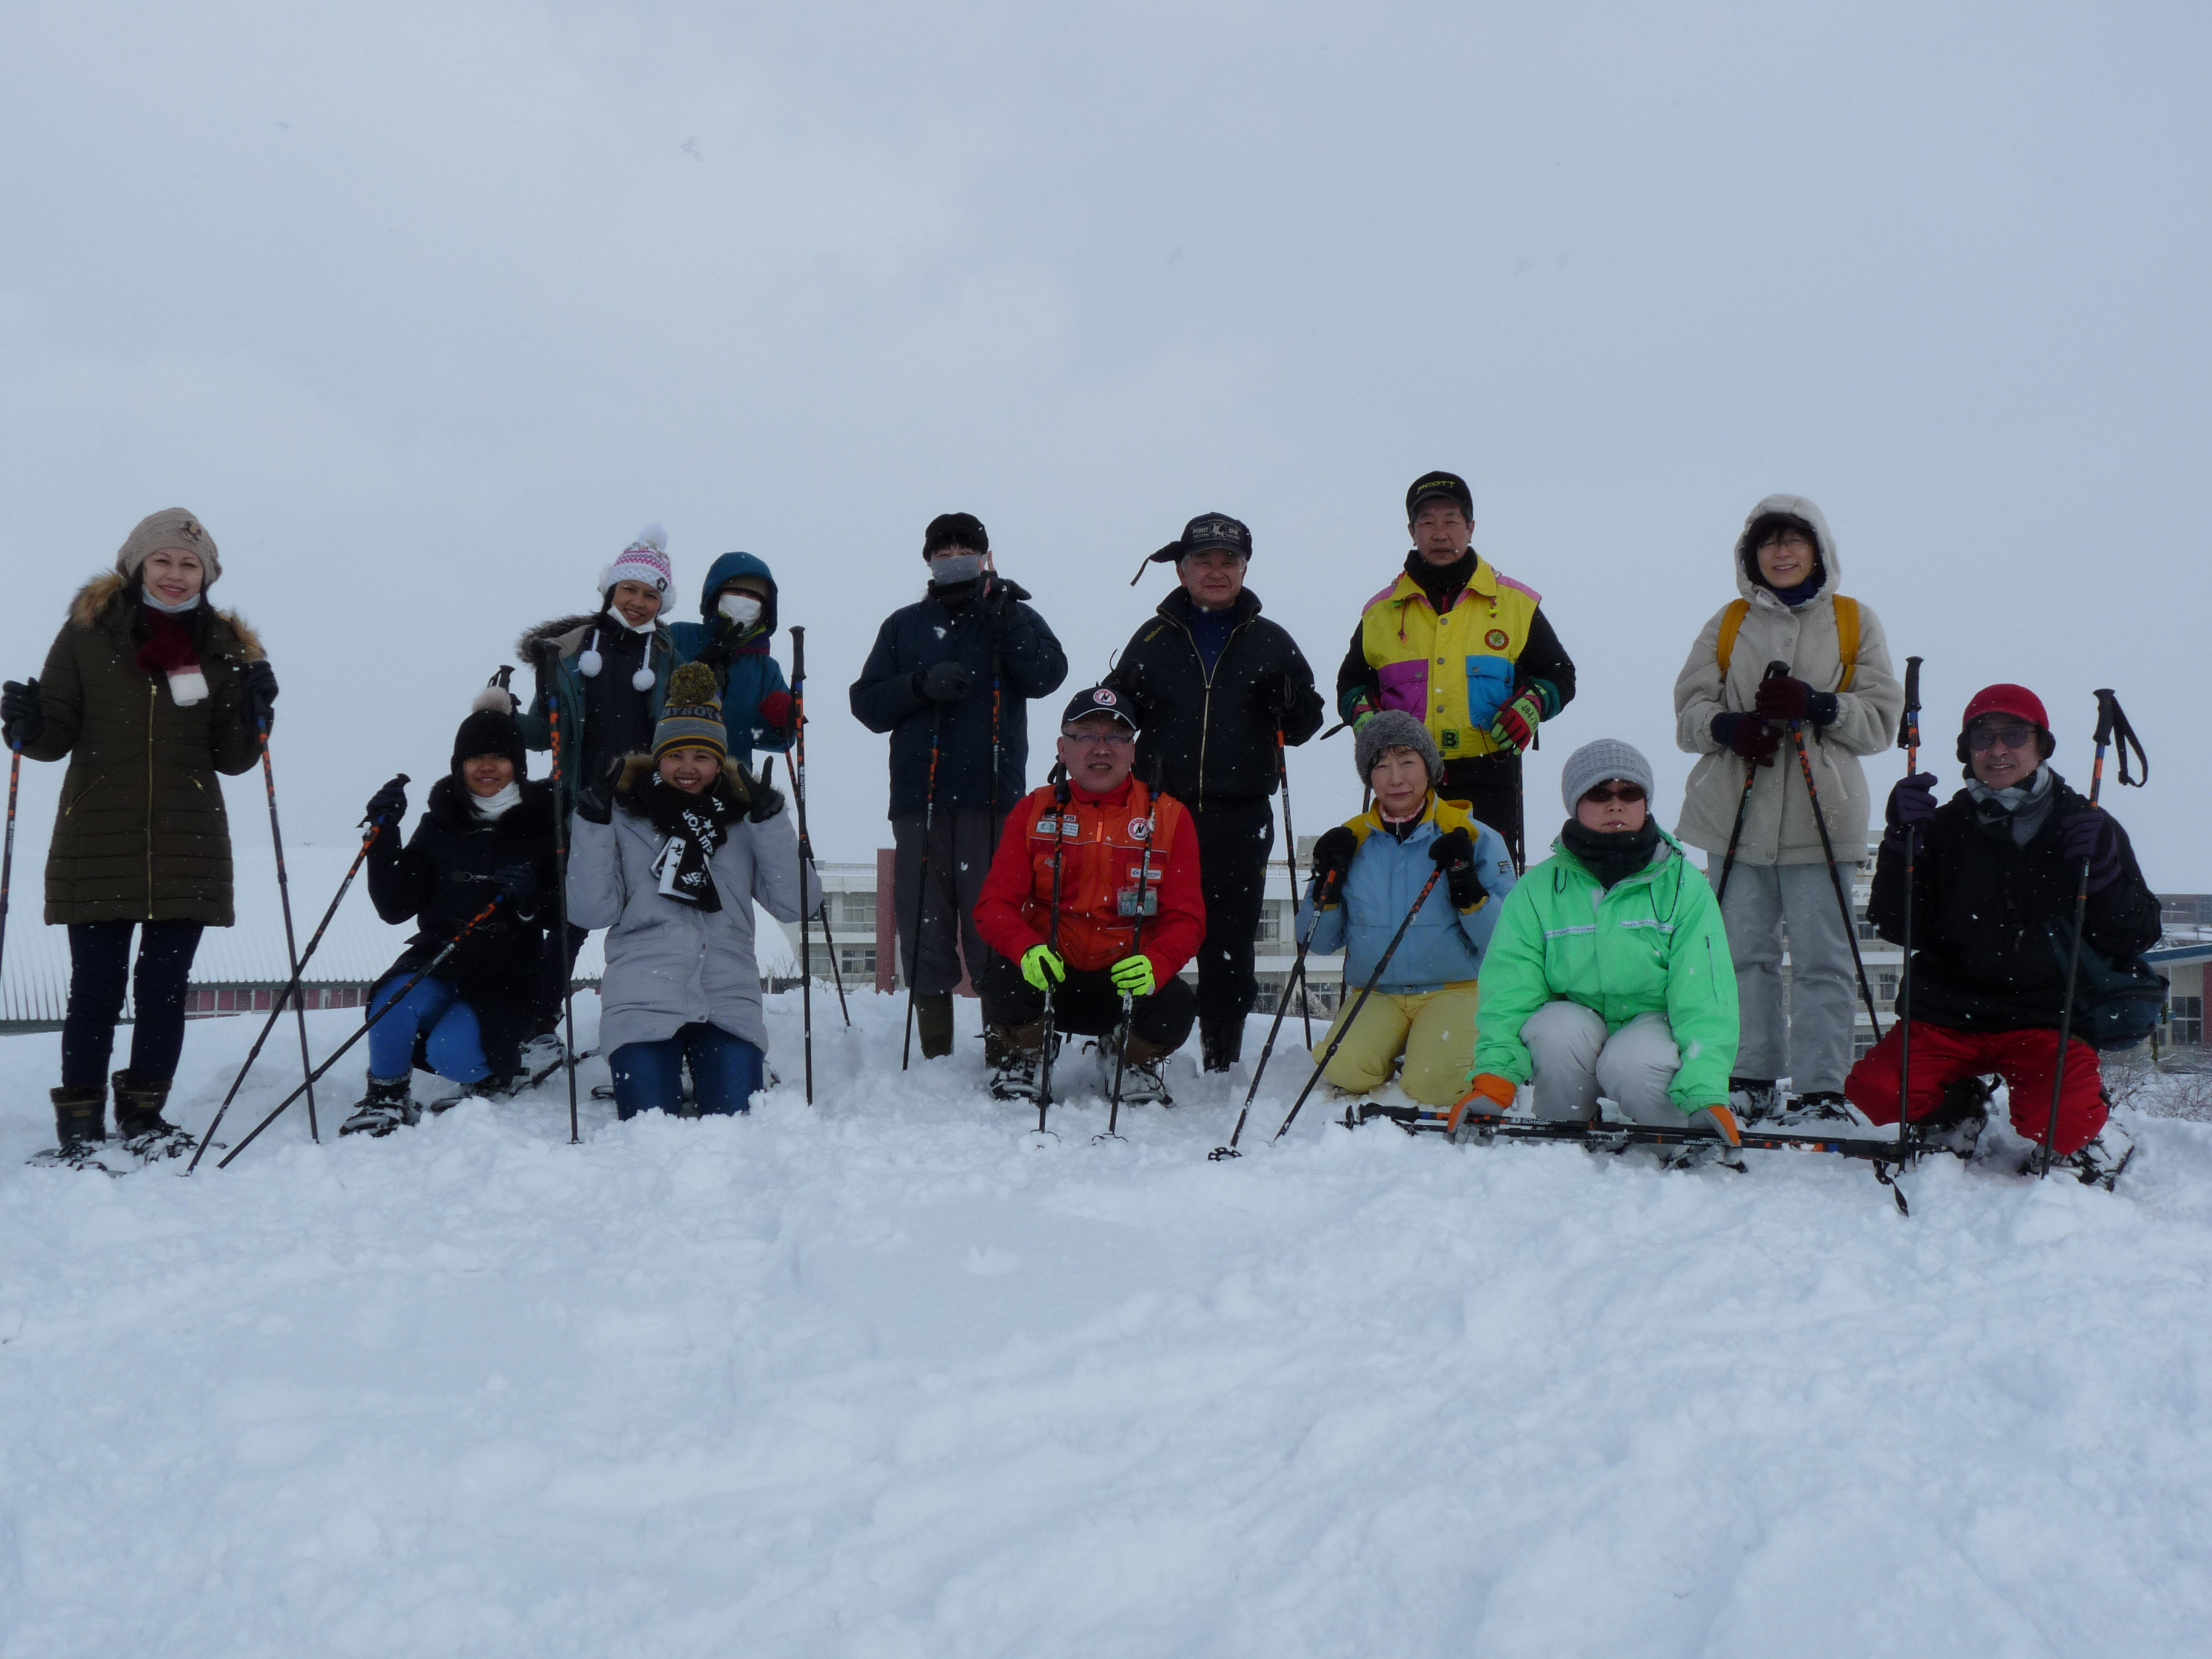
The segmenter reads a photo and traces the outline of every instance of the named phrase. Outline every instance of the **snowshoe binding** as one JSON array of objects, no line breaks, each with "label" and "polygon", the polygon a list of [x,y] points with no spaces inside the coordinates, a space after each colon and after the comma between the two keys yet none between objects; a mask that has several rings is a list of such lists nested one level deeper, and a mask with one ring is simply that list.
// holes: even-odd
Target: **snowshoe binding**
[{"label": "snowshoe binding", "polygon": [[1110,1099],[1115,1078],[1117,1053],[1120,1057],[1120,1100],[1123,1105],[1153,1104],[1167,1109],[1174,1104],[1164,1074],[1170,1051],[1132,1033],[1124,1046],[1110,1036],[1097,1044],[1101,1092]]},{"label": "snowshoe binding", "polygon": [[194,1137],[161,1115],[171,1086],[171,1080],[142,1081],[128,1070],[114,1073],[110,1079],[114,1097],[117,1133],[124,1150],[143,1164],[189,1154],[198,1144]]},{"label": "snowshoe binding", "polygon": [[[2075,1153],[2052,1159],[2050,1172],[2054,1176],[2070,1174],[2085,1185],[2096,1186],[2111,1192],[2134,1155],[2136,1148],[2131,1136],[2116,1122],[2109,1120],[2100,1134]],[[2032,1176],[2038,1172],[2041,1148],[2033,1148],[2025,1156],[2021,1173]]]},{"label": "snowshoe binding", "polygon": [[1729,1105],[1740,1124],[1747,1127],[1777,1118],[1782,1111],[1782,1102],[1774,1079],[1730,1077]]},{"label": "snowshoe binding", "polygon": [[990,1027],[987,1032],[987,1056],[994,1066],[988,1091],[995,1100],[1036,1101],[1042,1085],[1045,1031],[1041,1023],[1017,1027]]},{"label": "snowshoe binding", "polygon": [[1937,1110],[1914,1123],[1914,1137],[1919,1151],[1950,1153],[1962,1160],[1972,1159],[1988,1121],[1988,1109],[1995,1091],[1985,1078],[1972,1076],[1959,1079],[1946,1085]]},{"label": "snowshoe binding", "polygon": [[364,1133],[375,1137],[386,1136],[398,1128],[414,1125],[420,1121],[421,1109],[411,1099],[411,1076],[393,1079],[381,1079],[372,1077],[368,1079],[366,1095],[340,1127],[341,1136]]},{"label": "snowshoe binding", "polygon": [[1779,1127],[1789,1129],[1808,1128],[1816,1130],[1828,1125],[1853,1123],[1855,1120],[1843,1094],[1838,1091],[1813,1091],[1792,1098],[1771,1116]]}]

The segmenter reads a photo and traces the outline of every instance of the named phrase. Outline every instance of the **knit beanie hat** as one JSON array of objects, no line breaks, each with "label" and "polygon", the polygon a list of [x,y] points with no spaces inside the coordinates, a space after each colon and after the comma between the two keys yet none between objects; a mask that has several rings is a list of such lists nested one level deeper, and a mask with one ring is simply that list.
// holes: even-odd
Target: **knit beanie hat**
[{"label": "knit beanie hat", "polygon": [[1648,762],[1638,750],[1623,741],[1607,738],[1589,743],[1572,753],[1564,765],[1561,780],[1563,799],[1568,814],[1573,815],[1583,794],[1596,785],[1612,779],[1641,785],[1649,801],[1655,792],[1653,775]]},{"label": "knit beanie hat", "polygon": [[665,532],[659,524],[648,524],[602,573],[599,586],[603,599],[618,582],[636,581],[653,587],[665,601],[672,586],[672,567],[667,556]]},{"label": "knit beanie hat", "polygon": [[1406,746],[1420,755],[1427,764],[1431,785],[1442,779],[1443,763],[1437,744],[1424,724],[1406,712],[1394,709],[1380,712],[1359,727],[1355,734],[1355,761],[1361,781],[1367,782],[1384,749]]},{"label": "knit beanie hat", "polygon": [[203,592],[220,577],[221,567],[216,544],[193,513],[179,507],[150,514],[137,524],[118,552],[114,568],[128,581],[136,581],[146,560],[155,552],[165,550],[190,551],[200,556],[204,568]]},{"label": "knit beanie hat", "polygon": [[712,750],[718,757],[727,757],[727,735],[712,669],[696,661],[681,665],[672,674],[666,701],[654,733],[653,754],[656,759],[672,748],[701,747]]},{"label": "knit beanie hat", "polygon": [[976,516],[961,511],[940,514],[931,520],[925,532],[922,555],[926,561],[945,548],[959,547],[980,555],[990,551],[987,529]]},{"label": "knit beanie hat", "polygon": [[512,694],[498,684],[486,686],[472,701],[470,713],[460,724],[456,733],[451,761],[452,772],[458,779],[465,761],[483,755],[499,755],[513,762],[517,783],[526,776],[526,751],[514,714],[516,702]]}]

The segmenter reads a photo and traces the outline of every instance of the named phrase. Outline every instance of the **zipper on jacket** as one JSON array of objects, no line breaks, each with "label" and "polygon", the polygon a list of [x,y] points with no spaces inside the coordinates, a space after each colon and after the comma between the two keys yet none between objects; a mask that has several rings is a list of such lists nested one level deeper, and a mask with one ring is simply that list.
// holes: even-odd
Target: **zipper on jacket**
[{"label": "zipper on jacket", "polygon": [[[1200,666],[1204,691],[1201,706],[1201,725],[1197,799],[1193,807],[1194,811],[1204,811],[1205,765],[1210,732],[1210,706],[1215,672],[1208,669],[1188,628],[1179,623],[1175,623],[1185,632],[1187,641]],[[1215,670],[1224,661],[1236,636],[1249,625],[1249,617],[1237,625],[1224,640],[1220,655],[1216,659]]]},{"label": "zipper on jacket", "polygon": [[148,683],[149,704],[146,732],[147,760],[146,875],[148,911],[146,920],[149,922],[155,919],[154,857],[155,776],[154,744],[155,740],[155,720],[158,702],[158,685],[149,678]]}]

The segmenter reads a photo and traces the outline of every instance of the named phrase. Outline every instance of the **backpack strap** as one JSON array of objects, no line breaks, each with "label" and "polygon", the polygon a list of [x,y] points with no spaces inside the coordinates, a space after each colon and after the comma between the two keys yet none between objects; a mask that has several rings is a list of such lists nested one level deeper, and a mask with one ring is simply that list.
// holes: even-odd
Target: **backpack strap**
[{"label": "backpack strap", "polygon": [[1724,610],[1717,647],[1717,661],[1722,681],[1724,684],[1729,675],[1734,644],[1749,610],[1748,600],[1740,598],[1730,602]]},{"label": "backpack strap", "polygon": [[1856,599],[1838,594],[1834,599],[1839,655],[1843,670],[1838,690],[1841,692],[1850,690],[1854,681],[1862,635],[1861,609]]}]

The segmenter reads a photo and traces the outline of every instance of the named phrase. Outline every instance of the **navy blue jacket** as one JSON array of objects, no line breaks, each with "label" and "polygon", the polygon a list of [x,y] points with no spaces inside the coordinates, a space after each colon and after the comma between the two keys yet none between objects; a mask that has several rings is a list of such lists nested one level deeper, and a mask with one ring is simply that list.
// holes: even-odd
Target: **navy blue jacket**
[{"label": "navy blue jacket", "polygon": [[[792,746],[793,732],[766,723],[759,710],[763,698],[788,689],[781,669],[769,652],[778,625],[778,590],[769,566],[756,556],[737,550],[722,555],[712,563],[702,587],[700,605],[701,623],[675,622],[667,625],[678,664],[705,659],[714,671],[722,705],[729,754],[751,770],[756,750],[783,752]],[[722,586],[738,576],[756,576],[768,589],[761,617],[749,629],[739,633],[716,610]]]},{"label": "navy blue jacket", "polygon": [[[933,710],[943,708],[936,795],[938,806],[1010,809],[1027,793],[1027,701],[1053,694],[1064,682],[1068,663],[1060,643],[1019,586],[993,576],[992,592],[982,600],[948,607],[933,595],[887,617],[850,695],[852,714],[872,732],[890,733],[890,817],[922,814],[929,802]],[[940,706],[922,696],[912,684],[917,672],[951,659],[968,666],[974,682],[966,698]],[[999,776],[992,778],[994,659],[999,669],[997,721]]]}]

